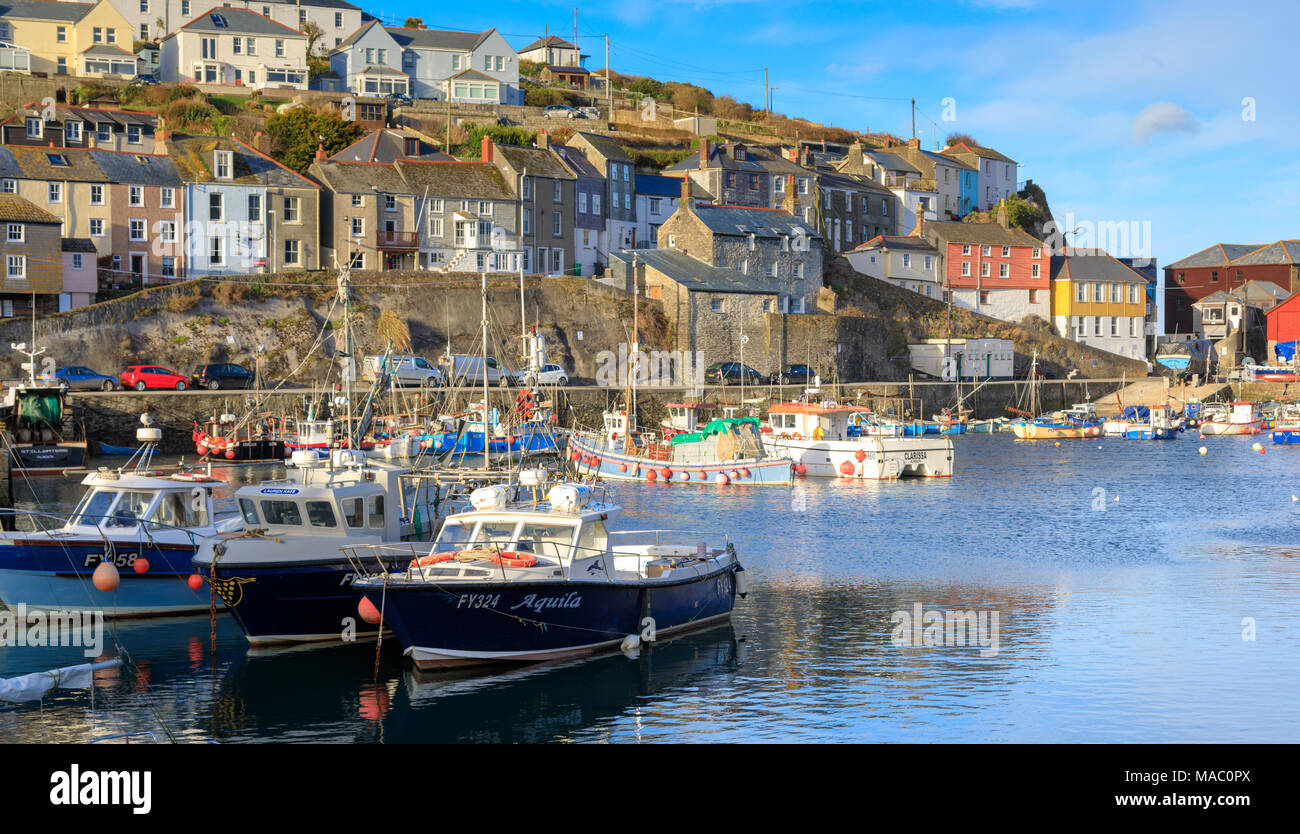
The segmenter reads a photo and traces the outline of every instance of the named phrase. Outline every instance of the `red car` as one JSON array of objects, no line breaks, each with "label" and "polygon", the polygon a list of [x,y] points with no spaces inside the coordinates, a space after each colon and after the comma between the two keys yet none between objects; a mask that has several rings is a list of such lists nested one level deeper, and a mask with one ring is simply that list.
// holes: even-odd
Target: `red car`
[{"label": "red car", "polygon": [[160,366],[137,365],[129,367],[121,374],[120,383],[123,389],[145,390],[150,388],[184,390],[188,387],[187,378],[164,368]]}]

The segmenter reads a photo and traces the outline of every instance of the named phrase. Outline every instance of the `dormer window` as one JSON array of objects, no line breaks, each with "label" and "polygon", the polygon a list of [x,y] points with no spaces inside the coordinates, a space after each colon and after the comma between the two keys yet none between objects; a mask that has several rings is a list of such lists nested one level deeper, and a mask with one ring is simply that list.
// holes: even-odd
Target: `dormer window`
[{"label": "dormer window", "polygon": [[43,134],[43,121],[38,117],[28,117],[26,120],[26,133],[27,137],[37,139],[42,138]]},{"label": "dormer window", "polygon": [[227,180],[232,179],[232,161],[233,153],[230,151],[225,151],[217,150],[215,154],[214,174],[217,179]]}]

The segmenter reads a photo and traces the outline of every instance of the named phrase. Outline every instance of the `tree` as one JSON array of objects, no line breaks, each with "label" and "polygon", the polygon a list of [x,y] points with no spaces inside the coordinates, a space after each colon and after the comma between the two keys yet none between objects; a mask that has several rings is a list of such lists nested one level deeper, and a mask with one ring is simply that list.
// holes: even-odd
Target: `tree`
[{"label": "tree", "polygon": [[949,134],[946,138],[945,147],[951,146],[956,144],[965,143],[974,146],[978,144],[973,137],[966,133],[960,132],[954,132]]},{"label": "tree", "polygon": [[301,24],[300,31],[308,37],[307,54],[309,57],[317,55],[317,51],[316,47],[320,44],[324,35],[323,30],[314,21],[308,20]]},{"label": "tree", "polygon": [[358,138],[361,132],[357,124],[343,120],[338,112],[333,110],[318,110],[299,105],[283,113],[274,114],[267,119],[266,131],[277,151],[276,160],[299,173],[305,173],[312,163],[318,146],[322,146],[327,155],[332,155],[344,149]]},{"label": "tree", "polygon": [[417,17],[408,17],[403,24],[403,28],[418,29],[426,29],[426,26],[421,18]]}]

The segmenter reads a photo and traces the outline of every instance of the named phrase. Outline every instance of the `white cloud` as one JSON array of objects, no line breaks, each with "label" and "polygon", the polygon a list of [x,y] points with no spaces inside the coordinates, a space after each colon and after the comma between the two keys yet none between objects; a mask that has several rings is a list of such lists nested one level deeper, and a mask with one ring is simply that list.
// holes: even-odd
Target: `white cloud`
[{"label": "white cloud", "polygon": [[1144,108],[1134,119],[1132,125],[1132,137],[1136,144],[1147,144],[1156,134],[1169,133],[1196,133],[1200,128],[1200,122],[1190,113],[1179,105],[1167,101],[1154,103]]}]

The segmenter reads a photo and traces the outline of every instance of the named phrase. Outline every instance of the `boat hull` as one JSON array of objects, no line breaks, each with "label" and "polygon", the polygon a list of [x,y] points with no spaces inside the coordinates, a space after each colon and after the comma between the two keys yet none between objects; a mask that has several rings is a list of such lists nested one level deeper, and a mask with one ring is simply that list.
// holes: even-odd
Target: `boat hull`
[{"label": "boat hull", "polygon": [[[357,608],[362,595],[350,586],[356,575],[353,566],[344,558],[286,564],[236,565],[223,566],[219,558],[216,567],[217,593],[249,641],[255,645],[340,641],[374,636],[379,630],[361,619]],[[197,569],[208,581],[213,572],[206,552],[195,561]],[[400,559],[383,558],[386,569],[404,570],[411,559],[407,556]]]},{"label": "boat hull", "polygon": [[534,662],[597,652],[620,644],[629,635],[642,634],[644,618],[653,618],[656,633],[662,635],[703,627],[729,617],[735,602],[737,565],[731,564],[686,581],[660,584],[554,581],[424,585],[395,585],[369,584],[361,589],[373,606],[385,606],[385,624],[391,627],[418,668],[431,669],[505,662]]},{"label": "boat hull", "polygon": [[29,475],[54,474],[63,474],[69,470],[84,469],[88,462],[88,448],[86,442],[67,442],[63,443],[17,443],[12,445],[10,456],[12,467]]},{"label": "boat hull", "polygon": [[610,480],[645,481],[710,484],[717,484],[720,473],[726,476],[726,482],[747,485],[790,485],[793,481],[793,463],[790,458],[762,459],[755,458],[701,463],[683,463],[633,456],[598,444],[588,437],[575,434],[569,437],[569,454],[577,472],[582,475],[593,475]]},{"label": "boat hull", "polygon": [[[114,592],[102,592],[93,587],[92,576],[105,551],[104,540],[67,538],[42,540],[37,533],[25,538],[20,532],[0,540],[0,602],[10,606],[24,603],[29,610],[60,611],[102,611],[106,617],[146,617],[200,612],[209,610],[210,597],[206,589],[194,590],[186,582],[194,570],[191,560],[195,552],[194,546],[113,541],[113,562],[119,569],[120,583]],[[148,561],[148,570],[142,574],[133,570],[140,556]]]},{"label": "boat hull", "polygon": [[1010,427],[1018,439],[1064,439],[1093,438],[1101,436],[1102,430],[1101,425],[1087,426],[1052,426],[1029,423],[1015,423]]},{"label": "boat hull", "polygon": [[1209,421],[1202,422],[1199,427],[1200,434],[1210,436],[1254,435],[1262,432],[1262,421],[1256,420],[1248,422],[1231,422]]},{"label": "boat hull", "polygon": [[803,465],[806,476],[841,478],[855,480],[891,480],[903,477],[942,478],[952,476],[953,446],[951,439],[936,437],[908,439],[904,438],[865,438],[860,441],[841,441],[787,438],[765,435],[764,440],[765,449],[772,455],[792,458],[796,465]]},{"label": "boat hull", "polygon": [[1273,429],[1271,434],[1273,444],[1300,444],[1300,426],[1287,426]]}]

